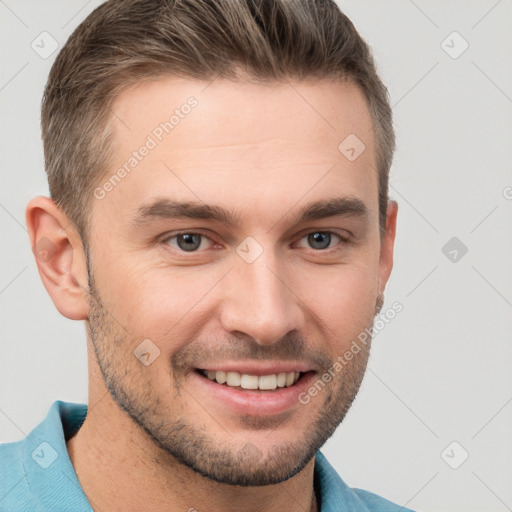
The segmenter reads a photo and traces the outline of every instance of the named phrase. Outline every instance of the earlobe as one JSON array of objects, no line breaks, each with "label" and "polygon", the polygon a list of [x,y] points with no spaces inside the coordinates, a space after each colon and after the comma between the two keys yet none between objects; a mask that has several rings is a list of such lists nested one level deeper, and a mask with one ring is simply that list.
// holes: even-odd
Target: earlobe
[{"label": "earlobe", "polygon": [[75,320],[85,320],[88,316],[88,279],[84,248],[79,233],[64,213],[53,200],[47,197],[40,196],[32,199],[28,204],[26,210],[26,221],[32,249],[42,281],[46,289],[59,312],[67,318]]}]

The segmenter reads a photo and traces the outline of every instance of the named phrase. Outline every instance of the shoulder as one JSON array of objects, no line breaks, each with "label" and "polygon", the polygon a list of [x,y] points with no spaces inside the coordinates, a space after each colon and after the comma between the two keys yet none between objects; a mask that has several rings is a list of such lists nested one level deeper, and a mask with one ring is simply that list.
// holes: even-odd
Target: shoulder
[{"label": "shoulder", "polygon": [[27,477],[27,470],[25,466],[25,455],[27,448],[27,439],[9,443],[0,444],[0,511],[11,510],[10,508],[14,503],[18,507],[28,506],[30,502],[31,491]]},{"label": "shoulder", "polygon": [[82,492],[67,452],[66,440],[82,423],[87,409],[86,404],[75,404],[56,400],[51,406],[46,416],[23,440],[0,444],[0,512],[9,512],[28,511],[32,512],[72,510],[91,510]]}]

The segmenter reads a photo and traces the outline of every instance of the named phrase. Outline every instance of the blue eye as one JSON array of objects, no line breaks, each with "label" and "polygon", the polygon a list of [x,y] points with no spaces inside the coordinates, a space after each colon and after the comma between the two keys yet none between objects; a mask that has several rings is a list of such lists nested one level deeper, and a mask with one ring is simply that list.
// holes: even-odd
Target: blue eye
[{"label": "blue eye", "polygon": [[[194,252],[203,247],[205,241],[213,242],[204,235],[199,233],[185,232],[170,237],[166,239],[166,243],[167,243],[173,247],[181,250],[187,252]],[[170,242],[175,240],[176,244]]]},{"label": "blue eye", "polygon": [[321,251],[330,248],[334,236],[338,241],[345,242],[346,240],[339,235],[333,232],[325,231],[315,231],[305,235],[302,239],[307,239],[308,246]]},{"label": "blue eye", "polygon": [[308,235],[308,243],[310,243],[313,248],[320,249],[324,249],[328,248],[331,242],[331,233],[323,232],[316,232]]}]

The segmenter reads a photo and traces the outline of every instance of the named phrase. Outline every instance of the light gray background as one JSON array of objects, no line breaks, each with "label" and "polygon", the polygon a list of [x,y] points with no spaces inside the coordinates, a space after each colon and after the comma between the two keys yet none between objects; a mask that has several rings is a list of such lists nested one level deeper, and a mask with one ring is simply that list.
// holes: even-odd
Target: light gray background
[{"label": "light gray background", "polygon": [[[349,1],[338,2],[373,48],[382,77],[390,90],[399,144],[392,171],[390,193],[400,204],[394,270],[387,289],[385,310],[397,299],[405,309],[376,337],[366,379],[350,413],[323,451],[349,485],[368,489],[403,505],[422,511],[512,511],[512,340],[512,198],[512,102],[512,0],[452,1]],[[0,86],[1,195],[0,199],[1,247],[0,442],[20,440],[43,419],[54,399],[87,402],[87,374],[84,324],[67,320],[58,313],[40,281],[25,229],[24,208],[31,196],[47,193],[39,128],[39,107],[44,84],[56,53],[43,60],[30,45],[45,30],[62,46],[71,32],[100,1],[26,1],[0,0],[1,75]],[[440,44],[455,30],[470,46],[459,58],[450,57]],[[442,247],[455,235],[468,247],[468,253],[453,263],[443,254]],[[453,440],[460,444],[444,458],[455,464],[465,449],[470,456],[457,470],[450,467],[440,455]],[[463,40],[453,35],[443,45],[454,54],[462,49]]]}]

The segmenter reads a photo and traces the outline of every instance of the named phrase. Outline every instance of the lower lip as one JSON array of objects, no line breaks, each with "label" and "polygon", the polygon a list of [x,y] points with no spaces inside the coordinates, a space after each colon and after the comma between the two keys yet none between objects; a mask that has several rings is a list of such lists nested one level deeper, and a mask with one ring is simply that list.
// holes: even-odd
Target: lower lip
[{"label": "lower lip", "polygon": [[228,406],[233,411],[240,414],[255,416],[265,416],[274,415],[288,411],[295,407],[302,405],[299,400],[299,395],[309,387],[314,377],[314,372],[308,372],[302,375],[300,379],[292,386],[267,391],[255,390],[244,390],[217,383],[200,374],[196,371],[192,371],[191,376],[198,384],[208,398]]}]

